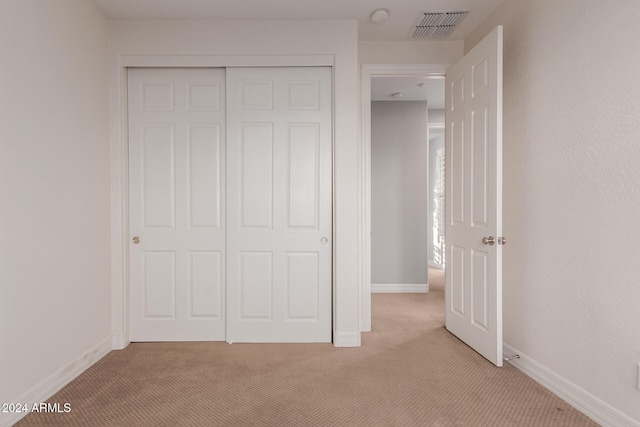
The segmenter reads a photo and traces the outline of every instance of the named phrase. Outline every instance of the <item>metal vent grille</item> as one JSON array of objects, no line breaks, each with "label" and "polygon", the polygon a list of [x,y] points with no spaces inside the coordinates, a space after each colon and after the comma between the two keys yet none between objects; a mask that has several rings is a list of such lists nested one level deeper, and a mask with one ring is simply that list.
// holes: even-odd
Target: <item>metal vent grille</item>
[{"label": "metal vent grille", "polygon": [[448,37],[453,32],[456,27],[470,11],[454,11],[452,12],[426,12],[421,14],[415,22],[407,37],[415,39],[424,38],[440,39]]}]

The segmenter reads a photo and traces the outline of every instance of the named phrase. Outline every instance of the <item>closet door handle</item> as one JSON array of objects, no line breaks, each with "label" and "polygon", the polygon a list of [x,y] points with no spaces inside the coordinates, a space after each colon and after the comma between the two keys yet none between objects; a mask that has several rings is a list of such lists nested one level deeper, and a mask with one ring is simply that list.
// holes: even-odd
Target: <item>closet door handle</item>
[{"label": "closet door handle", "polygon": [[488,236],[490,237],[484,237],[482,238],[482,242],[484,245],[488,245],[492,246],[495,244],[495,240],[493,236]]}]

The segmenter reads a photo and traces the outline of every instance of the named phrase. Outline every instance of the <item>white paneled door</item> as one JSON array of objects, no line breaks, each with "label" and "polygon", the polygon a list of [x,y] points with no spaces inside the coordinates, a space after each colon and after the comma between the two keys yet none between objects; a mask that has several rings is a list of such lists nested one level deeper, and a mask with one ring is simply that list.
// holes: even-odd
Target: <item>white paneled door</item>
[{"label": "white paneled door", "polygon": [[331,68],[227,68],[227,169],[227,214],[227,342],[331,342],[332,184]]},{"label": "white paneled door", "polygon": [[445,296],[447,329],[497,366],[502,366],[502,233],[502,27],[498,27],[446,73],[446,204],[446,279]]},{"label": "white paneled door", "polygon": [[225,143],[225,69],[130,69],[128,73],[130,218],[130,341],[192,341],[225,339]]},{"label": "white paneled door", "polygon": [[129,70],[130,256],[130,333],[132,341],[224,340],[231,342],[331,342],[332,202],[332,157],[331,68],[284,68],[170,69],[133,69]]}]

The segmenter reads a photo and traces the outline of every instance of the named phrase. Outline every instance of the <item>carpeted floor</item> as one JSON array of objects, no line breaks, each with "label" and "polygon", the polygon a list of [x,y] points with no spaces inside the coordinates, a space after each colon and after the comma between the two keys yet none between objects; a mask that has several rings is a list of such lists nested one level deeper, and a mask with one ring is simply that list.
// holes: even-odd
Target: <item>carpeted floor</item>
[{"label": "carpeted floor", "polygon": [[430,294],[373,294],[373,332],[363,334],[361,348],[340,349],[328,344],[136,343],[120,351],[113,351],[50,399],[54,403],[71,403],[71,413],[32,413],[16,425],[22,426],[435,426],[592,426],[596,424],[513,367],[496,368],[444,329],[443,277],[441,272],[430,270]]}]

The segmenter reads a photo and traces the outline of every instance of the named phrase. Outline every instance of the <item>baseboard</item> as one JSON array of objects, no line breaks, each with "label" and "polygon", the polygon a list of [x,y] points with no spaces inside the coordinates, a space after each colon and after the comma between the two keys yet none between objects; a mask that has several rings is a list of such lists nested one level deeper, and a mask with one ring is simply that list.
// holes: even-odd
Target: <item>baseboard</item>
[{"label": "baseboard", "polygon": [[503,350],[506,357],[517,354],[521,357],[508,362],[514,366],[584,414],[601,425],[611,427],[639,427],[640,423],[632,418],[552,371],[521,352],[504,343]]},{"label": "baseboard", "polygon": [[126,339],[124,334],[118,333],[120,334],[113,334],[112,337],[112,349],[115,350],[120,350],[125,348],[131,343],[126,340]]},{"label": "baseboard", "polygon": [[347,333],[343,333],[334,331],[333,336],[333,343],[335,347],[360,347],[360,332]]},{"label": "baseboard", "polygon": [[[26,404],[30,407],[35,403],[45,402],[53,395],[91,366],[102,358],[112,350],[112,338],[108,337],[103,340],[73,360],[13,401],[17,403]],[[1,415],[9,415],[0,420],[0,426],[11,426],[29,413],[22,413],[6,413]],[[57,402],[62,404],[65,402]]]},{"label": "baseboard", "polygon": [[374,293],[427,293],[429,290],[429,283],[423,284],[371,284],[371,292]]}]

